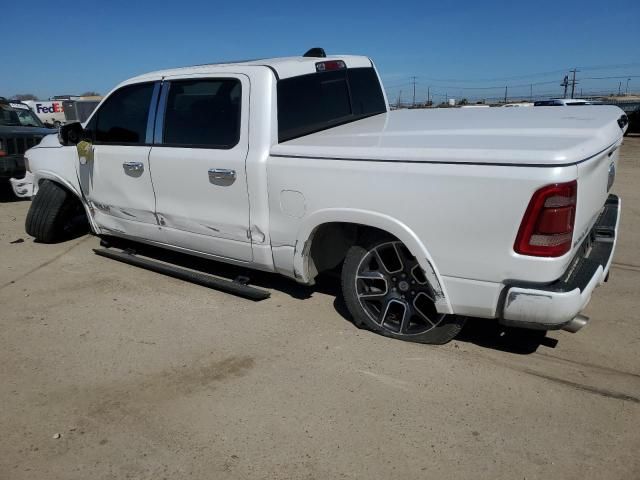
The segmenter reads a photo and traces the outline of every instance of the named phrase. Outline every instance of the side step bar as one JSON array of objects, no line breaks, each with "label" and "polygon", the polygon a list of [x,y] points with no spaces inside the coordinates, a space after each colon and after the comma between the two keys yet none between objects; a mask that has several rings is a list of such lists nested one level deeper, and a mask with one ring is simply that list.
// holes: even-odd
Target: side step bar
[{"label": "side step bar", "polygon": [[271,295],[269,291],[249,286],[240,282],[221,279],[205,273],[193,271],[188,269],[137,256],[133,253],[121,252],[104,249],[94,249],[94,253],[98,255],[169,276],[214,289],[222,291],[253,300],[262,300],[267,298]]}]

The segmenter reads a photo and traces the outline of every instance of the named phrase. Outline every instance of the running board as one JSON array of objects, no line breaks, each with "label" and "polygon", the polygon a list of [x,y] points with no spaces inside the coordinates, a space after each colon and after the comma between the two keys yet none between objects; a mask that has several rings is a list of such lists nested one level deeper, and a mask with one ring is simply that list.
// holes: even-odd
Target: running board
[{"label": "running board", "polygon": [[199,272],[176,266],[163,263],[146,258],[139,257],[133,253],[121,252],[104,249],[94,249],[94,252],[98,255],[169,276],[214,289],[229,293],[256,301],[265,299],[270,296],[270,292],[265,290],[249,286],[244,283],[245,279],[243,276],[240,281],[233,281],[221,279],[205,273]]}]

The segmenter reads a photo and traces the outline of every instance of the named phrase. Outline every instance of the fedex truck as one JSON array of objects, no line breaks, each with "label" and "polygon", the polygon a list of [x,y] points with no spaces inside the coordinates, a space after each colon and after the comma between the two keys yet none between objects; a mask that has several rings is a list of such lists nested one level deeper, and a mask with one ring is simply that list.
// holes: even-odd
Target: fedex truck
[{"label": "fedex truck", "polygon": [[63,100],[43,101],[38,101],[30,100],[22,102],[28,105],[31,109],[42,122],[46,124],[50,124],[57,127],[65,122],[65,117],[63,104]]}]

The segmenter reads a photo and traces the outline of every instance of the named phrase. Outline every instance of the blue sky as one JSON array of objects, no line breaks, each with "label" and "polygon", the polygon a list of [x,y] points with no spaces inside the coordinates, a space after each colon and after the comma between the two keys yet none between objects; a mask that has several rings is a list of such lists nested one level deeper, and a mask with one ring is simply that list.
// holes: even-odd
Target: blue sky
[{"label": "blue sky", "polygon": [[503,96],[505,84],[511,85],[509,95],[529,94],[530,84],[535,82],[534,93],[559,93],[563,72],[574,66],[585,67],[577,76],[583,79],[578,89],[616,91],[620,80],[626,89],[626,79],[585,79],[611,76],[630,77],[629,90],[640,92],[640,0],[598,1],[476,2],[470,1],[444,2],[408,1],[396,4],[388,3],[336,1],[311,2],[293,1],[278,2],[149,1],[4,1],[3,43],[0,49],[0,95],[9,96],[18,93],[34,93],[42,97],[94,90],[103,93],[130,76],[162,68],[228,60],[302,54],[308,47],[321,46],[329,53],[369,54],[378,66],[391,99],[395,99],[401,89],[406,100],[413,94],[409,76],[417,75],[417,98],[426,97],[428,86],[436,95],[473,98]]}]

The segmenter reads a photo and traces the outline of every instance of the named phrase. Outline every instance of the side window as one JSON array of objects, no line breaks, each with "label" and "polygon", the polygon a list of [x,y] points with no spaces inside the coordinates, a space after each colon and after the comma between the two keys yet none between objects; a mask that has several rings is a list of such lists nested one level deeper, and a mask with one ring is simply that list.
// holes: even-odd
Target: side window
[{"label": "side window", "polygon": [[95,137],[96,143],[138,145],[145,144],[148,115],[154,84],[149,83],[125,86],[113,93],[98,110],[87,128]]},{"label": "side window", "polygon": [[163,144],[168,146],[201,147],[228,149],[233,147],[238,143],[240,134],[241,100],[241,82],[236,79],[198,79],[185,81],[174,81],[170,84],[165,113],[163,137]]}]

